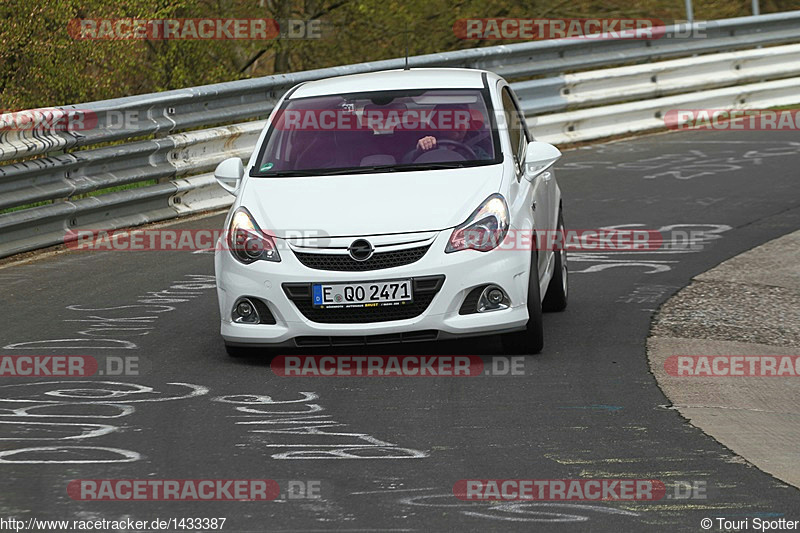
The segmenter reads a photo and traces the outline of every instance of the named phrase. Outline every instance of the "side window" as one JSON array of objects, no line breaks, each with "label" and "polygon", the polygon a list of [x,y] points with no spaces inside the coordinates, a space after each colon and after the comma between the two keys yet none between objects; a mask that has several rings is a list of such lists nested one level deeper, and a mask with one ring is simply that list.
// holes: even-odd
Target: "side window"
[{"label": "side window", "polygon": [[502,100],[505,116],[506,124],[508,129],[512,152],[518,164],[522,164],[528,141],[526,129],[524,121],[524,117],[517,106],[509,88],[506,85],[502,90]]}]

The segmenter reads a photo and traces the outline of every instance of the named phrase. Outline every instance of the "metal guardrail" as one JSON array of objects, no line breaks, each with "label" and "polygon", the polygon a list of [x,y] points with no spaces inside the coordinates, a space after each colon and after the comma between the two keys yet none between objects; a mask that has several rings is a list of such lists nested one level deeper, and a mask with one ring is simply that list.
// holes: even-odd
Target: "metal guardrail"
[{"label": "metal guardrail", "polygon": [[522,82],[512,84],[521,101],[526,114],[536,115],[546,112],[560,112],[578,108],[599,106],[603,104],[657,97],[773,79],[800,75],[800,45],[785,45],[726,53],[721,53],[633,66],[597,70]]},{"label": "metal guardrail", "polygon": [[[404,59],[392,59],[204,86],[56,108],[61,111],[84,110],[94,112],[100,120],[96,127],[84,132],[43,132],[0,135],[0,160],[14,159],[70,148],[152,134],[170,133],[184,129],[266,116],[283,93],[297,83],[341,75],[404,68]],[[691,25],[682,24],[665,27],[661,39],[563,39],[478,48],[410,57],[410,67],[452,66],[493,70],[509,79],[534,76],[703,53],[734,50],[797,41],[800,24],[800,10],[756,17],[744,17]],[[139,115],[135,128],[113,127],[104,121],[125,112]],[[676,37],[694,31],[702,32],[702,36],[691,38]]]},{"label": "metal guardrail", "polygon": [[670,110],[689,109],[738,109],[776,107],[800,103],[800,77],[699,92],[600,107],[537,117],[533,126],[538,138],[556,144],[585,141],[611,136],[641,132],[665,127],[665,118]]},{"label": "metal guardrail", "polygon": [[[396,59],[329,68],[61,107],[50,110],[57,116],[79,110],[95,114],[98,123],[83,131],[29,130],[17,131],[3,130],[0,114],[0,161],[18,159],[24,161],[0,167],[0,210],[54,199],[54,203],[0,215],[0,257],[63,242],[68,229],[112,229],[151,222],[228,205],[233,199],[218,187],[209,171],[225,157],[249,157],[269,113],[284,92],[297,83],[341,75],[402,68],[405,60]],[[800,11],[770,15],[713,21],[703,26],[686,24],[666,27],[660,40],[569,39],[496,46],[411,57],[410,67],[451,66],[490,69],[512,80],[547,75],[558,75],[512,83],[537,138],[557,143],[575,141],[662,127],[665,111],[681,107],[741,107],[800,103],[800,45],[759,47],[800,41]],[[148,180],[158,180],[166,183],[75,200],[73,196]],[[178,131],[251,119],[261,120],[183,133]],[[155,138],[83,150],[92,145],[151,136]],[[122,116],[138,118],[132,125],[113,121]],[[621,67],[574,73],[568,71],[632,64]],[[682,38],[692,30],[702,30],[703,37]],[[694,57],[654,62],[682,56]]]}]

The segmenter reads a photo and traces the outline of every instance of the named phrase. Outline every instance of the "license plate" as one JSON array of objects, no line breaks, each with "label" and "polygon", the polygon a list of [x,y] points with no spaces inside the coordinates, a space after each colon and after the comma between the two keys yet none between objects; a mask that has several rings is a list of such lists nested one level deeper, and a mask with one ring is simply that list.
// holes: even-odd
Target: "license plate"
[{"label": "license plate", "polygon": [[312,302],[314,307],[321,308],[376,307],[404,305],[413,301],[412,286],[411,279],[374,282],[325,284],[312,284]]}]

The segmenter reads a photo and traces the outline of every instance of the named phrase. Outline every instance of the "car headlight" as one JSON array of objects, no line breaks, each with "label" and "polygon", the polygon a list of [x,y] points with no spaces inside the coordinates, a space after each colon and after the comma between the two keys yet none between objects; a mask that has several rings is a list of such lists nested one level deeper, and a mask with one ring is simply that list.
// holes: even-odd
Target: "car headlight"
[{"label": "car headlight", "polygon": [[250,264],[256,261],[261,260],[276,262],[280,263],[281,259],[273,238],[262,232],[247,209],[240,207],[233,214],[227,234],[227,238],[229,249],[234,258],[245,264]]},{"label": "car headlight", "polygon": [[488,197],[467,219],[464,223],[454,229],[444,252],[449,253],[461,250],[472,249],[485,252],[494,249],[502,243],[508,233],[509,223],[509,214],[507,204],[503,196],[497,193]]}]

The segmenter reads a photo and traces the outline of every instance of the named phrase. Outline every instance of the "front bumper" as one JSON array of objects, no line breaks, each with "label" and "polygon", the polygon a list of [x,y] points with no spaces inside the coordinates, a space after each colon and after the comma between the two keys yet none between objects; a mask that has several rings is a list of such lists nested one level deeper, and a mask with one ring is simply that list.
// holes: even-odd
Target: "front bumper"
[{"label": "front bumper", "polygon": [[[435,332],[438,339],[512,331],[524,328],[528,320],[526,302],[530,251],[496,249],[489,252],[468,250],[444,254],[450,231],[443,231],[437,235],[426,254],[415,263],[397,267],[358,272],[346,272],[319,270],[304,266],[288,248],[281,247],[281,263],[258,261],[250,265],[244,265],[235,260],[228,251],[218,246],[215,255],[215,268],[221,319],[221,334],[227,344],[247,346],[295,346],[297,338],[321,337],[336,338],[365,336],[378,340],[428,340],[421,332]],[[284,289],[285,285],[325,282],[379,281],[406,278],[422,278],[444,276],[444,281],[425,309],[415,317],[390,321],[355,323],[323,323],[310,320],[287,295]],[[487,284],[499,285],[507,294],[511,303],[509,308],[490,312],[461,315],[459,310],[467,295],[473,288]],[[266,303],[275,319],[275,325],[233,323],[231,312],[236,301],[243,296],[259,298]]]}]

